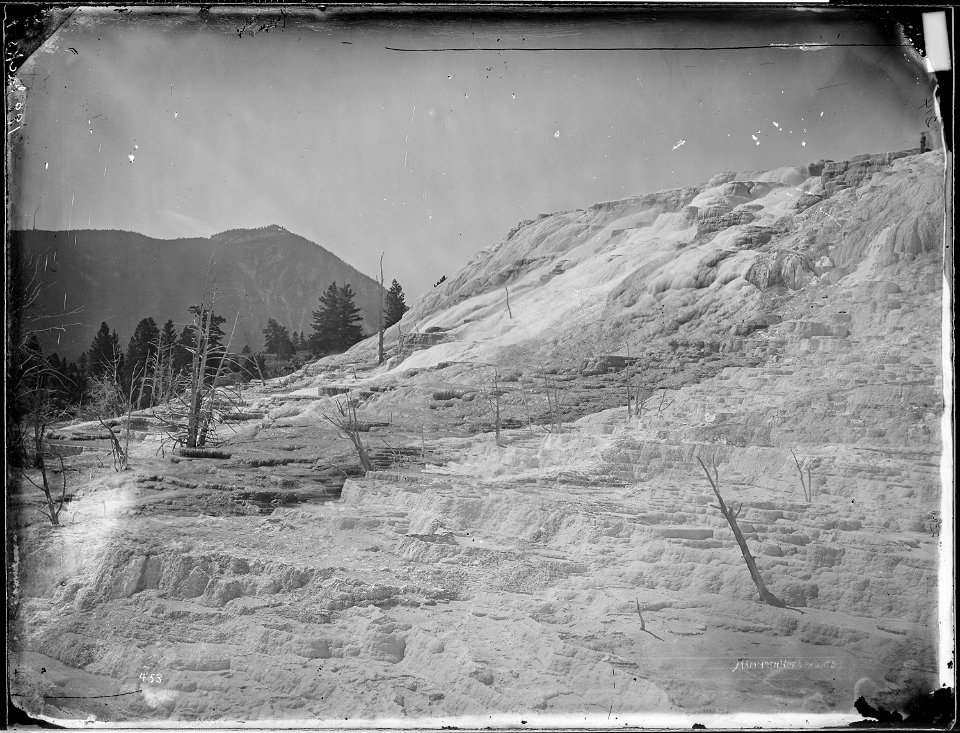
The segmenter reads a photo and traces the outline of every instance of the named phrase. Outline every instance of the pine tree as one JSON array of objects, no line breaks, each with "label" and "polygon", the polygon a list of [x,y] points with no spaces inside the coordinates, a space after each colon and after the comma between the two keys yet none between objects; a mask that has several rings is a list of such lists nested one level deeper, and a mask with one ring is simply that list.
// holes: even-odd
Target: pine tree
[{"label": "pine tree", "polygon": [[404,293],[402,288],[395,278],[386,294],[385,303],[384,326],[385,328],[393,325],[398,322],[409,308],[404,301]]},{"label": "pine tree", "polygon": [[96,378],[103,376],[113,362],[115,356],[114,347],[109,327],[106,322],[102,322],[87,353],[88,371],[90,376]]},{"label": "pine tree", "polygon": [[319,298],[320,305],[313,313],[312,327],[314,331],[309,340],[310,346],[315,354],[322,355],[333,353],[338,347],[337,320],[339,297],[336,282],[333,282]]},{"label": "pine tree", "polygon": [[153,389],[151,395],[152,401],[169,399],[172,395],[176,378],[179,371],[176,364],[177,354],[180,349],[177,342],[178,337],[173,320],[167,319],[156,340],[159,351],[152,364],[151,383]]},{"label": "pine tree", "polygon": [[275,354],[282,358],[287,358],[293,350],[293,345],[287,328],[278,323],[275,319],[271,318],[268,321],[267,328],[263,330],[265,342],[264,351],[267,353]]},{"label": "pine tree", "polygon": [[160,333],[162,347],[167,347],[177,342],[177,333],[175,329],[175,325],[171,318],[164,325]]},{"label": "pine tree", "polygon": [[[217,315],[214,313],[210,315],[210,328],[208,344],[210,350],[215,351],[221,347],[225,333],[221,327],[226,321],[226,317]],[[189,308],[190,313],[196,317],[201,316],[198,323],[205,324],[208,314],[206,308],[201,315],[199,306],[195,305]],[[192,329],[192,326],[186,327]]]},{"label": "pine tree", "polygon": [[355,305],[354,294],[350,285],[346,284],[338,289],[338,322],[339,344],[340,350],[346,350],[363,338],[361,323],[360,309]]},{"label": "pine tree", "polygon": [[346,284],[339,287],[334,281],[320,297],[320,307],[314,312],[312,325],[314,332],[309,340],[310,348],[318,355],[342,352],[363,338],[360,311],[354,301],[354,294],[350,285]]},{"label": "pine tree", "polygon": [[173,369],[175,373],[180,373],[190,365],[192,357],[191,351],[195,346],[195,342],[193,328],[188,325],[183,328],[177,340],[176,345],[173,351]]},{"label": "pine tree", "polygon": [[278,352],[278,358],[281,360],[289,360],[296,352],[296,348],[286,328],[281,326],[282,332]]},{"label": "pine tree", "polygon": [[[157,343],[160,335],[160,331],[153,318],[148,317],[143,319],[139,322],[129,343],[124,363],[123,382],[126,391],[128,391],[134,378],[139,382],[150,369],[150,362],[157,350]],[[138,389],[138,384],[133,384],[135,393]],[[149,387],[144,396],[145,400],[149,392]],[[140,403],[138,407],[144,407]]]},{"label": "pine tree", "polygon": [[120,340],[116,330],[111,330],[110,340],[111,350],[114,356],[114,360],[116,364],[116,373],[117,379],[123,373],[124,367],[124,359],[123,352],[120,345]]}]

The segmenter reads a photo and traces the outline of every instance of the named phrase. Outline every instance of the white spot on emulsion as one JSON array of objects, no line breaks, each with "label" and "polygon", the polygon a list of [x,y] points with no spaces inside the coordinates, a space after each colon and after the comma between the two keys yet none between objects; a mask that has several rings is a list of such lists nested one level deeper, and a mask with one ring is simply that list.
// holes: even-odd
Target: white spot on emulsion
[{"label": "white spot on emulsion", "polygon": [[49,162],[45,163],[45,170],[49,169],[49,163],[47,163]]},{"label": "white spot on emulsion", "polygon": [[674,145],[672,149],[675,150],[677,149],[686,143],[686,140],[681,139]]},{"label": "white spot on emulsion", "polygon": [[772,121],[773,126],[774,126],[779,129],[780,127],[779,123],[775,121]]},{"label": "white spot on emulsion", "polygon": [[806,146],[806,142],[805,141],[801,141],[801,145],[804,147]]},{"label": "white spot on emulsion", "polygon": [[175,119],[177,119],[179,115],[179,112],[175,112],[174,115]]},{"label": "white spot on emulsion", "polygon": [[824,113],[823,111],[820,111],[819,116],[822,117],[823,117]]},{"label": "white spot on emulsion", "polygon": [[554,137],[558,139],[559,139],[560,135],[560,131],[558,129],[556,132],[555,130]]},{"label": "white spot on emulsion", "polygon": [[130,155],[129,153],[128,158],[131,163],[135,160],[135,155],[131,154]]}]

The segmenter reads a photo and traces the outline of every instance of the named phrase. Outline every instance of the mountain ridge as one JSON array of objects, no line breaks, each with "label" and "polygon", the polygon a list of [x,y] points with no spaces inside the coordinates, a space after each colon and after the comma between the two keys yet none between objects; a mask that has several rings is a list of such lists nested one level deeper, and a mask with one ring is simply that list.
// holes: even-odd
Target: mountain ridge
[{"label": "mountain ridge", "polygon": [[309,332],[312,315],[320,295],[332,280],[352,285],[366,332],[372,332],[377,319],[379,284],[324,247],[277,225],[251,230],[229,230],[207,238],[161,239],[123,230],[15,230],[8,233],[11,263],[37,261],[44,290],[37,308],[41,313],[56,313],[82,306],[78,325],[72,326],[56,338],[46,337],[45,348],[73,360],[88,347],[101,321],[117,330],[124,348],[140,318],[153,317],[159,325],[171,318],[179,329],[189,320],[188,306],[199,302],[210,262],[220,298],[219,312],[231,323],[239,310],[240,316],[234,347],[262,348],[262,330],[270,317],[292,330]]}]

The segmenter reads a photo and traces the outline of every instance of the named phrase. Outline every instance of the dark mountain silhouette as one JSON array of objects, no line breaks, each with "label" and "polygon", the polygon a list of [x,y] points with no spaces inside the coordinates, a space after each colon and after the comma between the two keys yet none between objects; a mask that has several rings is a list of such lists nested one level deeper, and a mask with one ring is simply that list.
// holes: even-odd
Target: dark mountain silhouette
[{"label": "dark mountain silhouette", "polygon": [[102,320],[118,332],[124,350],[139,320],[150,315],[159,325],[171,318],[180,328],[191,319],[187,307],[200,301],[211,263],[218,299],[214,311],[228,318],[223,328],[229,334],[239,308],[240,317],[232,347],[239,351],[246,343],[255,351],[263,347],[262,331],[271,316],[292,331],[310,332],[310,323],[321,293],[333,281],[352,285],[363,320],[364,333],[372,333],[377,326],[378,284],[321,246],[275,225],[253,230],[230,230],[208,238],[156,239],[132,232],[85,230],[57,231],[26,230],[9,232],[11,263],[37,261],[45,288],[38,309],[49,314],[82,306],[82,312],[63,320],[79,323],[60,335],[47,338],[44,347],[72,360],[88,348]]}]

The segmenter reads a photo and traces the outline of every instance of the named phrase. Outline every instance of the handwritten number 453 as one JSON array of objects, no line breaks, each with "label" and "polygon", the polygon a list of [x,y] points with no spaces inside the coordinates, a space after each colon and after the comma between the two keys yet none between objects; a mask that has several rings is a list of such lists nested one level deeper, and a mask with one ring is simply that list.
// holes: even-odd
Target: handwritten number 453
[{"label": "handwritten number 453", "polygon": [[162,684],[162,673],[152,673],[140,672],[139,677],[140,681],[152,684]]}]

